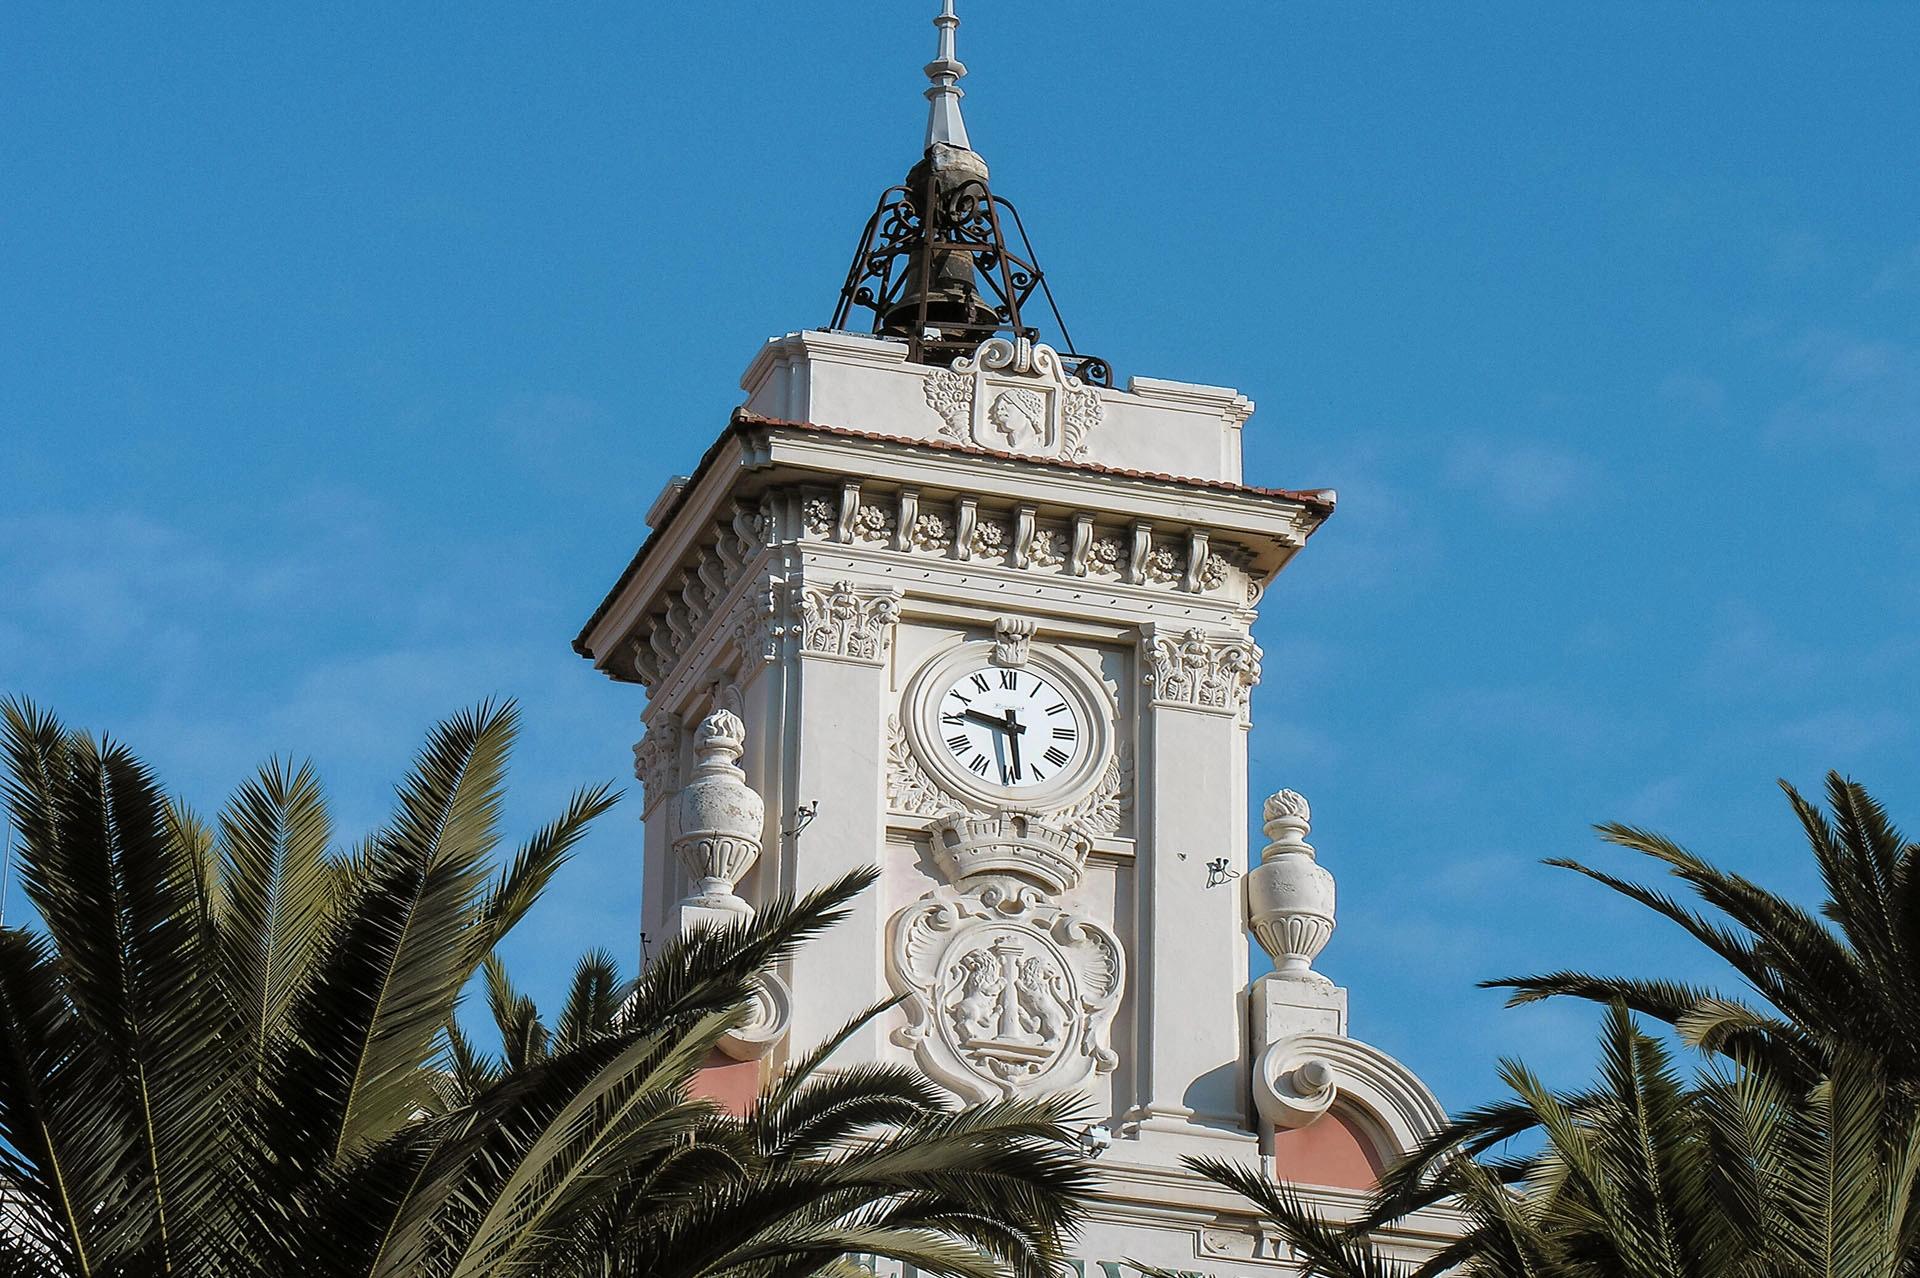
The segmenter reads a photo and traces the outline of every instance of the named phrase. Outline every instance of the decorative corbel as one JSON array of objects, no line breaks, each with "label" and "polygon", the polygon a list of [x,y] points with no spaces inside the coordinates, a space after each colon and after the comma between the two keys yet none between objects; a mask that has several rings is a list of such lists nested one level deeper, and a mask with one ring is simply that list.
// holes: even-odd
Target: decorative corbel
[{"label": "decorative corbel", "polygon": [[898,495],[898,509],[892,549],[898,553],[909,553],[912,548],[912,532],[918,515],[919,497],[917,489],[903,488]]},{"label": "decorative corbel", "polygon": [[834,534],[835,541],[844,544],[851,543],[854,538],[854,531],[861,501],[861,487],[856,481],[846,481],[842,486],[838,513]]},{"label": "decorative corbel", "polygon": [[1125,580],[1130,584],[1140,585],[1146,583],[1146,566],[1153,547],[1152,526],[1143,522],[1133,524],[1131,554],[1125,573]]},{"label": "decorative corbel", "polygon": [[963,561],[972,558],[972,538],[978,519],[978,499],[968,496],[959,498],[956,507],[956,526],[952,552],[954,557]]},{"label": "decorative corbel", "polygon": [[1194,529],[1189,531],[1187,560],[1184,587],[1189,593],[1202,593],[1205,588],[1202,575],[1209,551],[1209,535],[1205,531]]},{"label": "decorative corbel", "polygon": [[1030,563],[1030,551],[1036,527],[1036,508],[1030,505],[1017,506],[1014,513],[1014,527],[1012,545],[1009,551],[1009,563],[1014,569],[1026,569]]},{"label": "decorative corbel", "polygon": [[1087,577],[1089,569],[1089,559],[1094,529],[1092,515],[1077,512],[1073,517],[1071,550],[1069,563],[1071,574],[1076,577]]}]

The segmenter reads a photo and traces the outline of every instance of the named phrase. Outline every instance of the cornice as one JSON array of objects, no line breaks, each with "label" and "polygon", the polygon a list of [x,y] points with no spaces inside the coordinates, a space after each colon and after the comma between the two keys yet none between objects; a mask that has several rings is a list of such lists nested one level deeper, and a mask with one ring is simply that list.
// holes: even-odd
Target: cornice
[{"label": "cornice", "polygon": [[[1215,589],[1238,562],[1257,584],[1271,580],[1333,509],[1329,500],[1313,494],[1117,470],[1093,464],[1041,461],[968,445],[905,439],[769,419],[740,411],[685,484],[665,502],[658,525],[574,641],[575,650],[617,679],[632,676],[614,667],[614,645],[630,634],[679,573],[689,572],[716,530],[775,488],[811,483],[856,493],[839,501],[831,541],[851,546],[860,509],[859,489],[871,483],[873,500],[886,504],[900,531],[890,549],[906,554],[914,511],[952,504],[954,532],[970,537],[976,511],[984,528],[1003,525],[1023,546],[1005,561],[1024,570],[1024,532],[1043,523],[1063,530],[1062,553],[1076,556],[1071,575],[1100,577],[1081,567],[1096,520],[1126,542],[1129,555],[1102,586],[1148,588],[1171,584],[1199,596]],[[954,553],[972,572],[991,566],[996,556]],[[769,543],[801,540],[801,530],[788,528],[769,536]],[[1258,587],[1242,597],[1241,606],[1250,606]]]}]

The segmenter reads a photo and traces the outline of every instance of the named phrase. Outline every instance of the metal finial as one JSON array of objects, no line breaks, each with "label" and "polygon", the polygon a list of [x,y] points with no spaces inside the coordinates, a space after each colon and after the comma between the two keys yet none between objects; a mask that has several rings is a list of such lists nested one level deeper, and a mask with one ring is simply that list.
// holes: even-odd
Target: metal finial
[{"label": "metal finial", "polygon": [[942,143],[972,150],[961,110],[960,101],[965,92],[958,87],[958,80],[966,75],[966,68],[956,57],[955,33],[960,22],[954,11],[954,0],[943,0],[942,13],[933,20],[939,31],[938,57],[924,68],[931,83],[925,94],[931,105],[926,140],[927,149]]}]

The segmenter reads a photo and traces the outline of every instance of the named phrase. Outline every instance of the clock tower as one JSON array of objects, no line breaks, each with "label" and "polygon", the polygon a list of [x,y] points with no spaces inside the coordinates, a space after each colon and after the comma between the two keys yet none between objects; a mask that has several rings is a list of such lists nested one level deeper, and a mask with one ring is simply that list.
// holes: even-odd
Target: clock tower
[{"label": "clock tower", "polygon": [[[1085,1097],[1108,1188],[1079,1248],[1085,1274],[1121,1275],[1125,1258],[1213,1275],[1291,1272],[1242,1201],[1183,1170],[1183,1154],[1261,1160],[1342,1211],[1358,1202],[1381,1166],[1442,1119],[1433,1098],[1402,1066],[1347,1035],[1346,993],[1311,968],[1333,927],[1333,882],[1308,843],[1308,805],[1289,791],[1265,801],[1266,848],[1250,868],[1247,730],[1264,670],[1251,627],[1284,569],[1334,511],[1334,493],[1250,486],[1241,475],[1241,437],[1254,405],[1233,389],[1137,376],[1119,386],[1107,362],[1074,350],[1025,234],[965,131],[952,0],[945,0],[927,94],[931,107],[923,156],[868,221],[830,326],[771,339],[745,369],[744,400],[688,475],[671,482],[648,515],[650,534],[574,643],[602,672],[647,692],[635,769],[644,789],[644,930],[658,938],[874,863],[884,874],[845,923],[801,950],[709,1071],[716,1095],[742,1095],[874,1001],[900,996],[900,1005],[845,1046],[839,1059],[909,1062],[963,1102],[1070,1091]],[[1402,1238],[1420,1254],[1448,1227],[1438,1215]],[[1249,987],[1249,932],[1277,966]]]}]

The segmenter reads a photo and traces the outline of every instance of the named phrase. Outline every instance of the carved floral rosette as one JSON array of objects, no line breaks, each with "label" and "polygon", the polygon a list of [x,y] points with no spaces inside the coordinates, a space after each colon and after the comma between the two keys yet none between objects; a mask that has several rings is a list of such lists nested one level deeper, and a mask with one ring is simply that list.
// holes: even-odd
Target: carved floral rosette
[{"label": "carved floral rosette", "polygon": [[996,877],[962,892],[940,887],[898,913],[890,925],[888,972],[908,1021],[893,1033],[893,1042],[912,1049],[923,1071],[969,1101],[1047,1094],[1080,1086],[1090,1075],[1112,1071],[1118,1059],[1110,1044],[1110,1024],[1125,987],[1125,958],[1117,936],[1099,922],[1058,905],[1032,886]]}]

